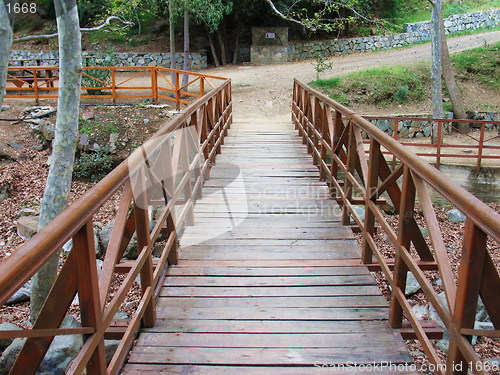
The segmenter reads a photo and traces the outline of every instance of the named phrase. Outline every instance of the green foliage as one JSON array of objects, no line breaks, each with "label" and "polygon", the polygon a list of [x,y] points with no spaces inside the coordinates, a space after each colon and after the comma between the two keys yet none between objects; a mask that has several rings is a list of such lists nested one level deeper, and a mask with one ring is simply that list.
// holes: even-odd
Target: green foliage
[{"label": "green foliage", "polygon": [[129,22],[133,22],[135,26],[132,30],[125,30],[121,29],[116,31],[123,34],[141,34],[144,29],[160,17],[161,1],[155,0],[105,0],[108,4],[109,14],[117,16]]},{"label": "green foliage", "polygon": [[[91,87],[95,88],[108,86],[111,82],[111,69],[85,69],[82,78],[82,87]],[[83,65],[87,67],[99,67],[114,66],[116,62],[114,58],[113,52],[112,48],[105,53],[103,57],[94,57],[86,58]],[[90,95],[103,95],[104,91],[100,89],[87,89],[87,93]]]},{"label": "green foliage", "polygon": [[382,106],[394,103],[401,103],[407,101],[414,101],[421,100],[425,93],[424,86],[429,80],[429,68],[418,65],[411,68],[399,66],[386,67],[351,73],[341,78],[337,77],[327,80],[320,80],[310,83],[314,86],[323,89],[329,96],[343,104],[347,105],[354,101],[355,102]]},{"label": "green foliage", "polygon": [[118,129],[114,124],[110,123],[105,123],[101,121],[97,118],[95,120],[91,119],[85,120],[81,118],[79,120],[79,134],[85,134],[96,139],[100,139],[107,140],[111,134],[118,132]]},{"label": "green foliage", "polygon": [[409,89],[408,85],[404,85],[398,87],[395,94],[396,100],[401,104],[405,102],[406,102],[409,93]]},{"label": "green foliage", "polygon": [[454,66],[459,72],[463,76],[468,79],[472,79],[494,89],[499,90],[500,88],[500,41],[495,44],[465,51],[452,55],[451,59]]},{"label": "green foliage", "polygon": [[77,4],[78,6],[78,11],[80,20],[80,24],[83,26],[100,18],[107,13],[108,0],[78,0]]},{"label": "green foliage", "polygon": [[316,58],[314,62],[312,63],[314,67],[316,72],[316,77],[318,81],[320,78],[320,74],[326,72],[324,71],[331,70],[333,67],[333,63],[329,63],[323,56],[319,51],[317,54],[316,52]]},{"label": "green foliage", "polygon": [[192,19],[198,24],[203,24],[207,26],[211,32],[215,32],[220,23],[225,16],[231,13],[234,4],[230,1],[218,0],[173,0],[177,3],[176,8],[179,12],[183,12],[186,6],[189,10]]},{"label": "green foliage", "polygon": [[108,149],[103,148],[95,152],[83,153],[82,152],[75,162],[73,173],[73,177],[79,179],[90,180],[94,182],[98,181],[108,174],[115,166],[116,162],[114,157],[110,154]]}]

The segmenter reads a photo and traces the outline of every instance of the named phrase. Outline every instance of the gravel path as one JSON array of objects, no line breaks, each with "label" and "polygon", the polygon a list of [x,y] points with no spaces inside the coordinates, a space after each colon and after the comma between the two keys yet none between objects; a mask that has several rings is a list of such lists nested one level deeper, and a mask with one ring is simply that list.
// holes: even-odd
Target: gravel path
[{"label": "gravel path", "polygon": [[[253,66],[249,65],[239,66],[230,66],[218,68],[208,69],[203,73],[225,76],[232,78],[235,114],[239,116],[249,117],[288,116],[292,89],[293,79],[297,78],[305,82],[315,79],[316,72],[312,64],[313,60],[281,64]],[[333,65],[333,69],[327,73],[330,77],[349,73],[355,71],[387,65],[401,65],[410,64],[421,61],[431,61],[431,51],[430,42],[406,48],[375,52],[336,56],[329,60]],[[455,37],[448,39],[448,45],[451,53],[453,53],[480,46],[486,43],[493,43],[500,40],[500,31],[494,31],[480,34]]]}]

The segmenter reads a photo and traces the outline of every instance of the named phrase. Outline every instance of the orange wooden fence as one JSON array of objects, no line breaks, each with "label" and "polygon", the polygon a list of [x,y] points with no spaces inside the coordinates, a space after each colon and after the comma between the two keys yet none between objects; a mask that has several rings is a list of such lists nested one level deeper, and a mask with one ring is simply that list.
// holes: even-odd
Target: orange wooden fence
[{"label": "orange wooden fence", "polygon": [[[82,80],[89,83],[82,85],[81,98],[110,99],[114,102],[118,99],[150,99],[157,104],[162,100],[175,102],[179,110],[182,104],[188,105],[198,98],[203,97],[207,91],[214,89],[226,80],[225,78],[186,71],[176,70],[160,67],[83,67]],[[53,66],[23,66],[21,67],[9,67],[8,72],[7,98],[33,98],[39,105],[40,99],[53,99],[58,97],[59,67]],[[187,83],[183,85],[182,81],[184,76],[188,77]],[[101,72],[106,72],[103,76]]]},{"label": "orange wooden fence", "polygon": [[[472,372],[476,374],[489,374],[470,343],[473,336],[500,337],[500,276],[491,251],[498,251],[500,240],[500,215],[413,153],[396,140],[357,114],[297,80],[294,85],[292,115],[296,127],[320,171],[320,178],[330,183],[334,195],[343,207],[343,224],[356,226],[363,234],[362,262],[372,268],[381,270],[392,288],[389,319],[393,328],[401,328],[405,318],[411,325],[429,360],[436,368],[435,374],[466,374],[468,365],[472,363]],[[444,323],[450,335],[450,344],[446,363],[442,362],[425,330],[404,294],[408,270],[414,275],[428,300]],[[455,274],[452,269],[445,244],[429,193],[432,188],[467,217],[463,237],[459,272]],[[480,296],[496,330],[481,330],[474,327],[476,308]],[[390,199],[398,214],[397,228],[392,227],[380,205]],[[446,297],[444,302],[439,297],[425,270],[438,271]],[[390,251],[381,249],[375,240],[375,231],[383,231],[391,247]],[[423,235],[417,223],[418,215],[423,215],[428,231],[428,236]],[[367,211],[362,219],[354,209],[355,205],[363,205]],[[397,164],[391,169],[386,153],[395,158]],[[369,139],[369,151],[367,156],[364,144]],[[420,214],[415,206],[418,199]],[[459,371],[461,363],[464,370]]]}]

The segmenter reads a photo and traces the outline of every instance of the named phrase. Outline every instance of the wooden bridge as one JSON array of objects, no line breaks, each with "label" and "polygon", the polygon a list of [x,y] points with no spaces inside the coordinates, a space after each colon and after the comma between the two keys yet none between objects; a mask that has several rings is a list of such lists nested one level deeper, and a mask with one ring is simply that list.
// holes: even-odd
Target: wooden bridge
[{"label": "wooden bridge", "polygon": [[[71,237],[74,244],[33,330],[0,332],[0,338],[28,337],[11,372],[15,374],[34,374],[55,335],[82,334],[86,342],[67,373],[124,374],[170,373],[175,374],[276,374],[355,373],[371,372],[408,374],[418,373],[401,336],[418,339],[437,374],[466,374],[455,365],[463,362],[482,363],[470,343],[471,336],[498,337],[500,320],[499,275],[490,253],[500,241],[500,216],[363,118],[302,84],[295,81],[291,124],[249,119],[233,123],[230,80],[199,99],[159,131],[153,138],[0,265],[0,299],[3,303],[18,289]],[[428,192],[429,185],[467,216],[459,274],[452,271]],[[442,362],[431,341],[437,334],[416,317],[404,293],[408,270],[413,273],[450,333],[450,346],[446,362]],[[119,190],[121,198],[101,275],[97,276],[93,239],[92,215]],[[142,297],[136,312],[126,324],[113,319],[136,277],[140,276]],[[82,328],[62,329],[58,328],[77,292],[80,303]],[[496,330],[475,330],[474,315],[480,295]],[[370,271],[381,270],[393,289],[390,303],[382,295]],[[136,261],[122,261],[123,252],[135,232],[140,253]],[[438,271],[447,300],[442,302],[428,279],[428,270]],[[113,338],[122,340],[110,363],[106,363],[103,340]],[[380,205],[391,203],[399,214],[397,228],[389,224]],[[426,238],[417,227],[415,202],[417,198],[430,235]],[[382,252],[374,238],[377,231],[384,231],[393,252]],[[160,205],[153,230],[149,228],[148,207]],[[120,287],[109,297],[111,285],[117,274],[125,274]],[[356,204],[367,208],[364,219],[355,211]],[[359,247],[352,230],[364,233]],[[484,367],[474,366],[473,373],[488,374]],[[397,160],[392,169],[385,155]]]}]

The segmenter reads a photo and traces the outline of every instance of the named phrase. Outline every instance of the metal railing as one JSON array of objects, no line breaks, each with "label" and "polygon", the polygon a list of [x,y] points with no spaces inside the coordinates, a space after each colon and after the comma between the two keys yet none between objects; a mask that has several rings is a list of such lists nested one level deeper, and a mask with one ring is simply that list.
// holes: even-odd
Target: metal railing
[{"label": "metal railing", "polygon": [[[494,160],[500,159],[500,135],[498,131],[494,135],[492,130],[488,132],[487,126],[495,126],[500,129],[500,121],[488,120],[433,119],[429,118],[407,117],[391,116],[393,117],[368,116],[362,116],[366,119],[373,121],[389,121],[392,137],[403,145],[415,148],[417,156],[434,158],[436,168],[440,169],[441,159],[445,158],[462,159],[475,159],[477,172],[481,168],[483,160],[487,159]],[[479,133],[466,133],[458,128],[458,124],[465,124],[472,129],[477,128]],[[445,140],[444,135],[450,133],[454,135],[458,134],[463,142],[458,143],[456,138]],[[411,125],[409,128],[399,126],[405,122],[421,123],[420,126]],[[416,136],[425,131],[429,136],[418,138]],[[434,141],[431,134],[435,132]],[[364,143],[368,144],[369,140]]]},{"label": "metal railing", "polygon": [[[35,374],[53,339],[56,335],[83,334],[84,345],[67,372],[73,374],[117,374],[122,366],[141,324],[145,327],[154,326],[156,317],[155,302],[164,278],[167,264],[177,264],[177,235],[184,225],[191,225],[195,200],[200,197],[204,179],[209,177],[210,165],[214,163],[232,121],[231,81],[226,79],[223,84],[198,100],[166,124],[147,142],[89,191],[71,205],[13,254],[0,263],[0,300],[2,304],[43,266],[49,258],[58,253],[63,245],[72,239],[73,247],[59,273],[56,281],[32,329],[13,331],[0,331],[0,339],[23,337],[27,339],[11,371],[12,374]],[[101,273],[98,277],[94,244],[93,218],[102,206],[117,193],[121,194]],[[126,297],[138,275],[140,276],[141,299],[135,312],[126,326],[113,324],[115,314]],[[78,292],[82,328],[59,328]],[[110,363],[106,365],[104,338],[121,339],[120,343]],[[122,257],[134,233],[137,237],[138,256],[136,260],[122,261]],[[163,207],[151,231],[147,206],[158,204],[158,200],[163,201]],[[153,260],[152,252],[161,234],[166,235],[160,257]],[[195,129],[190,132],[178,133],[186,129]],[[123,273],[123,280],[115,277]],[[111,289],[118,282],[118,289]]]},{"label": "metal railing", "polygon": [[[114,103],[118,99],[126,98],[131,99],[150,99],[157,105],[161,99],[175,102],[179,110],[182,104],[188,105],[197,99],[204,96],[208,89],[215,89],[217,85],[226,80],[226,78],[192,72],[159,67],[116,67],[88,66],[83,68],[82,76],[83,82],[81,89],[81,98],[111,99]],[[9,67],[7,80],[8,84],[6,88],[7,93],[6,98],[26,98],[35,99],[38,105],[41,99],[53,99],[58,97],[59,67],[53,66],[23,66],[21,67]],[[188,77],[187,83],[183,85],[182,80],[184,76]],[[99,72],[106,71],[105,79]],[[85,85],[86,81],[94,85]]]},{"label": "metal railing", "polygon": [[[488,374],[471,344],[471,336],[500,337],[500,299],[498,295],[500,277],[488,247],[498,248],[500,240],[500,215],[367,120],[295,79],[293,95],[292,120],[320,171],[320,179],[328,181],[342,207],[342,220],[345,225],[351,225],[351,217],[363,236],[361,262],[369,266],[377,264],[392,288],[389,321],[392,328],[402,328],[403,316],[408,320],[426,355],[436,369],[435,374],[466,374],[468,364],[472,364],[472,371],[477,374]],[[405,294],[407,271],[413,273],[430,304],[434,307],[450,334],[450,343],[446,363],[442,362],[423,326],[416,316]],[[459,274],[453,272],[428,189],[434,189],[467,217],[463,237]],[[481,330],[473,328],[479,295],[496,330]],[[384,197],[390,199],[399,216],[396,230],[390,225],[381,206]],[[447,301],[442,302],[424,270],[438,270]],[[374,238],[375,231],[384,231],[392,247],[392,256],[381,249]],[[428,229],[428,237],[424,236],[417,225],[416,199]],[[366,212],[363,220],[354,209],[356,204],[365,206]],[[398,166],[392,169],[385,157],[387,153],[398,161]],[[369,139],[369,151],[367,156],[364,144],[365,139]]]}]

